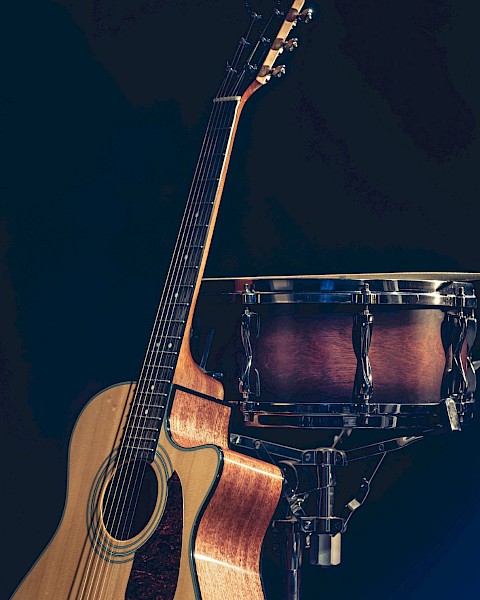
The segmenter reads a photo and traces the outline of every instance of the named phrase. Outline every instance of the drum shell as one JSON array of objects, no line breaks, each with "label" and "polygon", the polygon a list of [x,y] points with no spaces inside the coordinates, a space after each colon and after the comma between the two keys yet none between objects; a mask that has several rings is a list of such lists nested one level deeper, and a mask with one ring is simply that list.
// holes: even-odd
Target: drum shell
[{"label": "drum shell", "polygon": [[[203,283],[196,311],[193,353],[200,360],[202,344],[208,330],[215,330],[206,369],[223,375],[226,399],[234,401],[245,400],[239,392],[238,383],[246,364],[246,353],[241,341],[242,313],[250,312],[250,340],[252,344],[252,363],[249,384],[255,406],[254,411],[281,412],[283,402],[286,414],[316,412],[314,405],[333,405],[369,402],[384,405],[436,405],[447,395],[447,376],[453,365],[452,324],[461,313],[472,316],[476,301],[472,285],[452,282],[428,281],[370,280],[365,289],[365,280],[330,280],[311,278],[307,280],[279,278],[263,279],[245,287],[244,280],[208,280]],[[362,397],[353,392],[359,373],[358,341],[352,339],[354,316],[366,311],[372,315],[371,338],[363,363],[371,368],[373,395]],[[466,340],[461,349],[460,361],[466,370],[468,350]],[[368,289],[368,284],[376,292],[364,302],[361,290]],[[259,373],[260,391],[256,386],[255,370]],[[466,290],[467,304],[460,297]],[[240,284],[244,285],[244,293],[240,292]]]},{"label": "drum shell", "polygon": [[[357,362],[352,341],[352,312],[328,312],[320,311],[309,316],[298,314],[279,314],[262,319],[262,327],[254,356],[254,366],[259,370],[263,389],[261,399],[271,394],[279,399],[304,400],[311,402],[351,402]],[[374,400],[381,403],[414,404],[437,403],[440,399],[446,361],[441,332],[444,314],[440,309],[407,309],[401,310],[382,309],[374,311],[372,335],[368,355],[371,366]]]},{"label": "drum shell", "polygon": [[[352,341],[353,310],[348,308],[326,307],[315,305],[270,305],[250,307],[260,318],[259,336],[253,342],[253,368],[258,370],[261,389],[259,402],[351,402],[357,362]],[[430,308],[393,310],[389,307],[378,307],[373,312],[374,318],[369,356],[376,402],[422,404],[439,402],[445,369],[447,363],[442,338],[442,325],[445,315],[443,310]],[[203,330],[213,328],[215,332],[207,369],[222,373],[227,399],[239,400],[238,381],[246,356],[241,341],[241,306],[199,305]],[[466,358],[466,346],[463,352],[464,362]]]}]

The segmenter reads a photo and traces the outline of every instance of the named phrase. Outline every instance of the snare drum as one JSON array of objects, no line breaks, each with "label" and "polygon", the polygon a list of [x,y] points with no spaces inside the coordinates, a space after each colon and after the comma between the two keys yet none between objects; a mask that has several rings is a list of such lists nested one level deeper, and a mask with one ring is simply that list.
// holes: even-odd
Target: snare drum
[{"label": "snare drum", "polygon": [[195,318],[202,336],[212,340],[208,361],[204,357],[202,366],[208,371],[223,375],[226,399],[239,403],[245,425],[255,427],[333,428],[374,428],[419,427],[424,429],[447,424],[454,429],[473,416],[473,395],[476,379],[471,360],[471,353],[476,334],[475,308],[477,303],[472,281],[480,279],[480,274],[383,274],[205,279],[202,284]]}]

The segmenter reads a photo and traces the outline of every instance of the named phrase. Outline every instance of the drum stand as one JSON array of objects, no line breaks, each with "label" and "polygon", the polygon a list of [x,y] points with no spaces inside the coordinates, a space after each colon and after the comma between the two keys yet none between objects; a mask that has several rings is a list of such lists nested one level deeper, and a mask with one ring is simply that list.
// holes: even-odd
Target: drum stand
[{"label": "drum stand", "polygon": [[[243,453],[254,456],[265,462],[276,464],[284,472],[283,502],[285,506],[283,518],[275,518],[272,524],[272,551],[280,560],[285,580],[286,600],[301,600],[301,570],[304,553],[308,552],[310,564],[325,567],[338,565],[341,561],[341,538],[353,513],[364,503],[370,491],[371,483],[378,471],[387,453],[402,449],[425,438],[424,434],[400,437],[347,450],[339,450],[335,446],[347,430],[343,430],[331,447],[323,447],[302,450],[236,433],[230,435],[231,447]],[[337,468],[345,467],[361,459],[377,458],[363,477],[357,491],[339,512],[335,515],[335,488],[337,481]],[[445,412],[448,418],[451,431],[458,430],[458,419],[452,416],[452,405],[445,402]],[[442,433],[443,428],[423,433]]]},{"label": "drum stand", "polygon": [[[284,473],[283,499],[283,518],[274,518],[272,525],[272,553],[279,557],[284,577],[285,600],[301,600],[301,573],[303,557],[308,551],[310,564],[325,567],[338,565],[341,561],[341,539],[353,514],[366,501],[373,480],[387,454],[404,448],[427,437],[451,431],[462,431],[461,425],[473,419],[473,400],[450,396],[438,404],[431,426],[414,435],[398,437],[342,451],[336,447],[345,433],[350,434],[353,429],[342,429],[331,447],[320,447],[303,450],[236,433],[230,433],[230,444],[232,448],[278,466]],[[376,459],[362,478],[358,490],[336,515],[335,507],[335,489],[337,482],[337,468],[345,467],[363,459]]]}]

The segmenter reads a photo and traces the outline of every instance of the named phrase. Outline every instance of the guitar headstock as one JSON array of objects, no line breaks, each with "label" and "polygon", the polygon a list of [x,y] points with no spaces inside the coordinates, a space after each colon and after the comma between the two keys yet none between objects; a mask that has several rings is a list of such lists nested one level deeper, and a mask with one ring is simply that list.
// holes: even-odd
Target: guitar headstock
[{"label": "guitar headstock", "polygon": [[276,64],[278,57],[284,52],[293,50],[298,44],[298,39],[294,37],[288,38],[291,31],[299,22],[308,23],[312,17],[312,9],[303,9],[305,0],[289,0],[287,8],[281,9],[281,2],[277,1],[270,15],[266,18],[255,12],[247,5],[251,18],[250,26],[245,35],[241,38],[234,57],[231,63],[227,63],[227,74],[215,98],[230,97],[241,97],[245,100],[266,83],[273,77],[281,77],[285,72],[285,65]]}]

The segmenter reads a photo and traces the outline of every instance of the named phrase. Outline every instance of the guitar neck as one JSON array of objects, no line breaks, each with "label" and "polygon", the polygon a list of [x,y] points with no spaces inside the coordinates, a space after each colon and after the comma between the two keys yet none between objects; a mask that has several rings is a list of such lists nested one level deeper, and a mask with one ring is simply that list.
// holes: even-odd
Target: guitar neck
[{"label": "guitar neck", "polygon": [[[190,327],[194,309],[210,246],[223,189],[237,125],[244,101],[239,97],[215,98],[189,194],[186,207],[168,272],[132,405],[130,418],[123,441],[127,448],[132,440],[132,451],[139,452],[146,458],[151,459],[157,444],[158,430],[163,417],[181,346],[186,332]],[[138,445],[138,427],[141,422],[143,435],[141,449]]]},{"label": "guitar neck", "polygon": [[148,350],[154,352],[158,345],[163,346],[163,336],[168,335],[174,338],[183,337],[187,325],[192,312],[205,266],[221,198],[237,124],[240,115],[241,99],[237,98],[215,99],[188,197],[186,208],[180,228],[150,342]]}]

